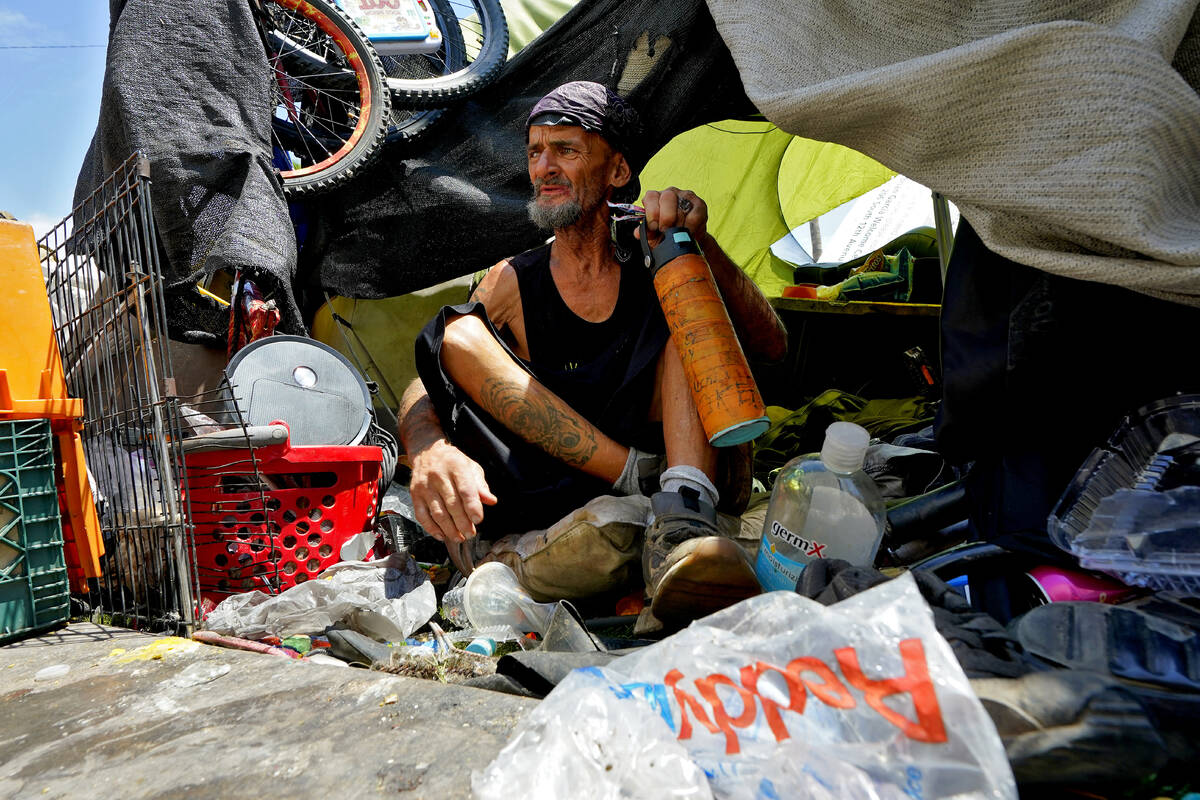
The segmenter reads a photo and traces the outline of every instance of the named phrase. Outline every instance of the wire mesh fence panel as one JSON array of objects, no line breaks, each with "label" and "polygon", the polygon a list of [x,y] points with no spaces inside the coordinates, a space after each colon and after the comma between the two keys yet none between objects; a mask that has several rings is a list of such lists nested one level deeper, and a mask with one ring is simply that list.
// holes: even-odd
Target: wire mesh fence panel
[{"label": "wire mesh fence panel", "polygon": [[187,418],[176,395],[167,345],[163,285],[150,200],[148,162],[135,154],[38,243],[66,380],[72,396],[84,399],[83,447],[103,532],[102,576],[89,582],[89,592],[75,598],[106,621],[144,629],[186,631],[195,621],[196,580],[186,495],[181,484],[182,444]]}]

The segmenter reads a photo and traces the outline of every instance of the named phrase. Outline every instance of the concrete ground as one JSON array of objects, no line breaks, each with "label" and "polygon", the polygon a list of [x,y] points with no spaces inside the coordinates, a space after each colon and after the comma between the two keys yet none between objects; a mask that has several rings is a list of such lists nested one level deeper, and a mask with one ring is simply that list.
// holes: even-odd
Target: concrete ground
[{"label": "concrete ground", "polygon": [[[357,797],[469,798],[471,770],[484,768],[505,744],[517,720],[534,706],[534,701],[477,689],[222,648],[81,622],[41,636],[0,647],[0,798],[170,797],[209,798],[256,797]],[[60,665],[70,668],[60,677],[36,677],[41,670]]]}]

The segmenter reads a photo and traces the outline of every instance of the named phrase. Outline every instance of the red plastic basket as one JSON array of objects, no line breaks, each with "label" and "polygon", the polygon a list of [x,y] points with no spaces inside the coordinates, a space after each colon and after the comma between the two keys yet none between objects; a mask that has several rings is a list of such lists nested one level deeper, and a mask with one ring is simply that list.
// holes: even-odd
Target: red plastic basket
[{"label": "red plastic basket", "polygon": [[383,450],[375,446],[292,447],[288,442],[263,447],[186,453],[186,497],[194,532],[196,566],[202,599],[215,603],[230,595],[256,589],[273,594],[309,580],[340,559],[339,550],[350,537],[373,528]]}]

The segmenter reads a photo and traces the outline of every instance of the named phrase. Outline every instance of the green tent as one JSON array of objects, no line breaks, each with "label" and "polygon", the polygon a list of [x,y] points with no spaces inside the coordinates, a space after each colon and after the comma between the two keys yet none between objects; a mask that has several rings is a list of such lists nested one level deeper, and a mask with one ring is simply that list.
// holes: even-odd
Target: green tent
[{"label": "green tent", "polygon": [[792,284],[792,267],[771,253],[770,245],[796,227],[884,183],[896,174],[874,160],[839,145],[794,137],[765,122],[727,121],[695,128],[676,137],[652,159],[641,174],[642,189],[656,189],[674,186],[694,191],[707,202],[710,212],[709,230],[735,262],[770,296],[779,296],[783,287]]}]

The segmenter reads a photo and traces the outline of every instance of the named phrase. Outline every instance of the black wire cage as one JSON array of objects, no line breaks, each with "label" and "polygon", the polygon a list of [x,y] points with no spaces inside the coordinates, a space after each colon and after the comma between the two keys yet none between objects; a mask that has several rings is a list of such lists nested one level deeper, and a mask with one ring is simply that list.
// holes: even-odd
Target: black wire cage
[{"label": "black wire cage", "polygon": [[[176,390],[168,345],[166,311],[150,195],[150,165],[136,153],[38,243],[68,392],[84,400],[83,449],[103,537],[100,577],[88,580],[88,591],[74,591],[72,601],[94,619],[137,628],[191,633],[211,604],[230,594],[256,589],[271,595],[296,582],[314,534],[299,538],[317,510],[282,505],[276,481],[304,479],[305,475],[265,475],[263,457],[277,458],[279,426],[247,427],[228,379],[217,390],[180,398]],[[333,557],[317,542],[312,551],[326,560]],[[296,492],[301,504],[316,488]]]},{"label": "black wire cage", "polygon": [[[246,432],[227,383],[217,392],[183,398],[177,396],[168,346],[163,283],[150,196],[149,162],[135,153],[38,243],[55,331],[69,393],[84,400],[82,441],[103,539],[100,577],[87,580],[87,591],[72,594],[77,607],[95,619],[141,629],[189,633],[198,621],[201,584],[195,561],[196,518],[228,513],[220,500],[195,506],[189,497],[188,480],[211,481],[206,475],[190,476],[184,460],[191,440],[215,432]],[[221,479],[240,486],[236,510],[247,515],[264,514],[266,507],[252,446],[249,441],[222,464]]]},{"label": "black wire cage", "polygon": [[102,574],[74,599],[107,621],[146,629],[188,629],[194,622],[195,577],[190,568],[186,499],[179,482],[181,415],[173,390],[173,373],[165,338],[165,309],[149,192],[149,164],[143,156],[133,155],[38,243],[54,326],[69,392],[84,401],[83,432],[84,451],[103,536]]}]

